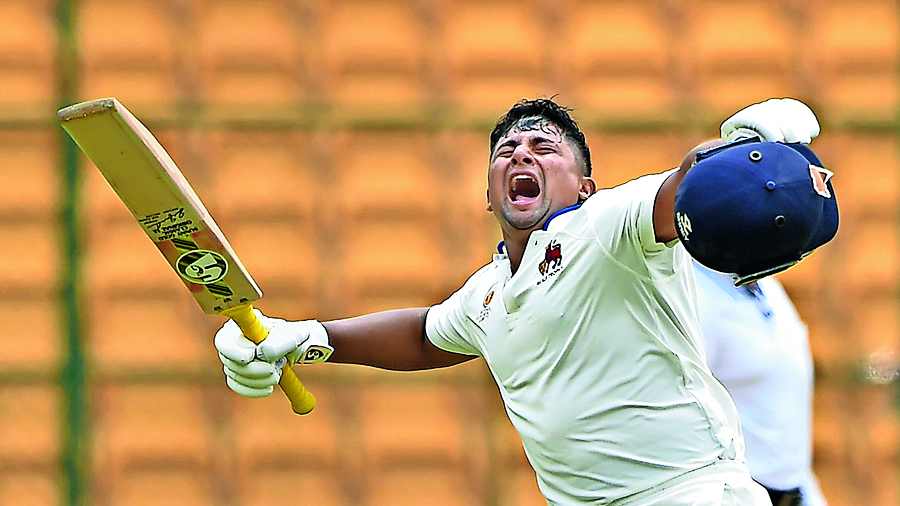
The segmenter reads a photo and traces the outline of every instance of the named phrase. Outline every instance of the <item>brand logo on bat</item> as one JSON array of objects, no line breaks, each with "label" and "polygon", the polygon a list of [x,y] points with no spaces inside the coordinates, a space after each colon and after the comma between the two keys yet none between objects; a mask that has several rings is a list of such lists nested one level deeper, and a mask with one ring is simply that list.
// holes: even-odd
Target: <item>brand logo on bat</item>
[{"label": "brand logo on bat", "polygon": [[213,251],[205,250],[193,250],[183,254],[176,260],[176,268],[179,274],[186,280],[193,283],[207,285],[218,281],[225,277],[227,273],[228,265],[225,259],[220,254]]}]

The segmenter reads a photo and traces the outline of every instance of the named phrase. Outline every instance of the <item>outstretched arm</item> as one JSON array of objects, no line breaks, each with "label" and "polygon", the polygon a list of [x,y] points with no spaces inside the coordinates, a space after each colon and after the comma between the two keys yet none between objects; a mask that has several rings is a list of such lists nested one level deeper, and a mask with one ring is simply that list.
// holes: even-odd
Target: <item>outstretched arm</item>
[{"label": "outstretched arm", "polygon": [[385,369],[406,371],[432,369],[454,365],[467,361],[476,357],[447,352],[433,345],[425,334],[425,320],[428,308],[411,308],[380,312],[357,317],[332,321],[323,323],[334,351],[329,360],[331,362],[365,365]]}]

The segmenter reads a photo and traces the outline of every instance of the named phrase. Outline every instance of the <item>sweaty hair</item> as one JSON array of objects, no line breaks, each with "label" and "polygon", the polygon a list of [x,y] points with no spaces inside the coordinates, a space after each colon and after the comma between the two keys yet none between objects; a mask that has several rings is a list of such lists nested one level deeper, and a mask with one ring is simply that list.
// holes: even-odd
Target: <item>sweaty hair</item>
[{"label": "sweaty hair", "polygon": [[490,135],[490,149],[491,155],[498,141],[505,135],[523,118],[540,117],[550,121],[561,129],[566,137],[576,146],[583,163],[583,174],[590,177],[592,169],[590,153],[584,134],[570,114],[571,109],[558,104],[551,99],[539,99],[527,100],[523,99],[515,104],[505,115],[500,118]]}]

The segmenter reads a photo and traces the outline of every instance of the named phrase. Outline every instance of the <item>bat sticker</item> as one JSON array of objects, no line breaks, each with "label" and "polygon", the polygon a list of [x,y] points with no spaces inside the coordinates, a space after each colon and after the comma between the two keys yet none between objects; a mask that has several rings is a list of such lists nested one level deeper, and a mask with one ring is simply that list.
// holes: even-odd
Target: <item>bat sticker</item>
[{"label": "bat sticker", "polygon": [[176,260],[176,268],[179,274],[189,282],[206,285],[214,283],[224,278],[227,273],[228,265],[223,256],[213,251],[205,250],[193,250],[183,254]]}]

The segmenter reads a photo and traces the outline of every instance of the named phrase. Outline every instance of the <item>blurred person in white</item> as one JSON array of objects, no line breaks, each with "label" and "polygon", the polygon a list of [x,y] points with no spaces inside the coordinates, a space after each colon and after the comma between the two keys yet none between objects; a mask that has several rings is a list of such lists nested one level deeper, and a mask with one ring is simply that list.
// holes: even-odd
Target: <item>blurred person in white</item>
[{"label": "blurred person in white", "polygon": [[812,413],[812,395],[814,387],[813,364],[808,341],[808,330],[780,282],[773,276],[736,288],[731,276],[711,270],[694,261],[702,339],[711,371],[722,382],[733,398],[739,413],[745,440],[748,466],[754,480],[766,487],[774,506],[826,506],[825,501],[811,467],[812,445],[811,433]]},{"label": "blurred person in white", "polygon": [[[380,312],[337,321],[289,321],[261,316],[270,336],[258,346],[245,338],[234,323],[228,322],[214,337],[229,388],[246,397],[268,396],[279,379],[281,366],[329,361],[408,371],[445,367],[482,357],[497,384],[508,415],[519,434],[541,491],[549,504],[570,505],[661,506],[770,505],[764,489],[752,480],[744,460],[744,445],[735,404],[709,370],[701,348],[691,258],[678,240],[674,215],[676,192],[696,159],[695,149],[671,165],[676,168],[598,192],[591,176],[590,154],[582,131],[566,109],[549,99],[519,101],[501,118],[491,134],[487,162],[487,210],[495,215],[503,236],[491,263],[476,271],[460,289],[439,305]],[[796,100],[777,99],[748,107],[722,125],[723,144],[741,129],[770,142],[808,143],[819,134],[819,124],[810,109]],[[458,187],[435,188],[435,197],[452,207]],[[312,345],[334,352],[307,354]],[[313,437],[297,423],[298,438]]]}]

